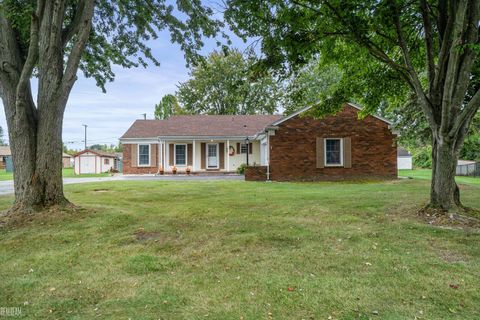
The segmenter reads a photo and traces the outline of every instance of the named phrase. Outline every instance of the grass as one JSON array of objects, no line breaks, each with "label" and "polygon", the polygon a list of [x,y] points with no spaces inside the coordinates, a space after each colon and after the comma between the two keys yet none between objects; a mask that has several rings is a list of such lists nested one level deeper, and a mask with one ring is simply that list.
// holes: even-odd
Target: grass
[{"label": "grass", "polygon": [[[63,167],[62,172],[64,178],[75,178],[96,177],[104,177],[109,175],[108,173],[94,174],[89,174],[75,175],[73,168],[64,168]],[[1,169],[0,172],[0,181],[13,180],[13,173],[9,172],[8,171],[7,173],[5,169]]]},{"label": "grass", "polygon": [[[417,169],[413,170],[399,170],[397,174],[401,177],[409,177],[418,179],[422,179],[431,180],[431,169]],[[464,183],[476,185],[480,185],[480,177],[457,176],[455,179],[456,179],[457,183]]]},{"label": "grass", "polygon": [[[0,306],[21,307],[23,319],[328,319],[480,319],[480,236],[479,232],[430,226],[417,219],[413,212],[428,200],[428,181],[424,179],[404,179],[396,181],[369,183],[251,183],[240,181],[166,182],[162,181],[82,184],[65,186],[68,198],[87,209],[73,216],[54,214],[38,223],[0,230]],[[478,185],[461,184],[463,200],[467,206],[480,208],[480,189]],[[0,208],[8,208],[12,197],[0,197]]]}]

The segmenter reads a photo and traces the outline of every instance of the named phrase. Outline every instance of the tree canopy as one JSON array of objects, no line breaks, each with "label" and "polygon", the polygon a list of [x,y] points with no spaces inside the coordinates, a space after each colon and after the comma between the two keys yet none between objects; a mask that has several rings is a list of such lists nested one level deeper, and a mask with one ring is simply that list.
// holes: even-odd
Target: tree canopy
[{"label": "tree canopy", "polygon": [[252,51],[244,55],[239,50],[233,49],[220,52],[211,52],[205,61],[193,67],[190,73],[190,79],[184,83],[180,83],[176,95],[186,112],[196,114],[270,114],[275,112],[282,103],[282,92],[281,87],[275,78],[268,72],[260,72],[255,68],[257,60]]},{"label": "tree canopy", "polygon": [[186,114],[186,113],[183,109],[178,102],[176,97],[172,94],[168,94],[163,96],[160,102],[155,105],[154,115],[155,119],[166,119],[173,115],[177,115]]}]

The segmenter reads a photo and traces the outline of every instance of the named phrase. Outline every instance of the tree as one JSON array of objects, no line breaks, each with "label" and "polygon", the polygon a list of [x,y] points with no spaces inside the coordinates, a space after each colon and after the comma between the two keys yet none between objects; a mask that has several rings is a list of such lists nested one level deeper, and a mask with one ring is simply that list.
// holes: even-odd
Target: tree
[{"label": "tree", "polygon": [[334,65],[323,65],[319,59],[314,59],[294,74],[289,81],[285,91],[285,109],[284,113],[288,115],[298,110],[307,106],[313,105],[329,96],[336,89],[336,85],[340,80],[342,76],[341,71]]},{"label": "tree", "polygon": [[461,206],[459,190],[455,182],[455,168],[457,159],[472,120],[480,105],[480,92],[475,85],[478,80],[479,62],[477,58],[480,8],[480,0],[322,0],[315,2],[300,0],[283,1],[279,0],[255,1],[227,0],[225,16],[236,33],[244,37],[261,37],[265,63],[282,71],[307,63],[315,55],[319,54],[325,62],[337,63],[344,75],[335,93],[318,104],[317,113],[321,115],[323,107],[340,107],[345,100],[355,99],[366,106],[364,113],[373,112],[404,100],[408,92],[414,93],[416,106],[425,115],[432,137],[432,154],[433,162],[430,206],[447,210]]},{"label": "tree", "polygon": [[6,144],[4,138],[4,132],[2,127],[0,127],[0,146],[5,146]]},{"label": "tree", "polygon": [[251,51],[245,56],[237,50],[228,50],[223,52],[213,52],[207,57],[206,61],[194,67],[190,73],[191,79],[179,85],[176,95],[186,111],[193,114],[271,114],[277,110],[281,102],[282,91],[278,83],[269,72],[261,73],[255,68],[256,59]]},{"label": "tree", "polygon": [[[169,30],[171,41],[180,44],[188,63],[194,61],[203,43],[202,36],[212,37],[218,32],[221,24],[211,18],[213,11],[203,6],[198,0],[178,1],[175,7],[164,0],[131,1],[127,0],[112,1],[104,0],[1,0],[0,5],[0,95],[4,104],[15,170],[14,175],[15,202],[11,212],[31,212],[55,205],[67,205],[62,183],[62,142],[61,137],[64,111],[71,90],[77,78],[77,71],[79,67],[87,77],[93,77],[103,90],[107,81],[112,81],[114,77],[110,64],[116,64],[127,68],[148,65],[148,61],[159,65],[147,44],[148,40],[157,39],[159,30]],[[38,94],[35,100],[32,93],[30,79],[35,75],[38,79]]]},{"label": "tree", "polygon": [[155,105],[155,109],[154,113],[155,119],[166,119],[173,115],[177,115],[186,114],[186,111],[182,108],[178,102],[176,97],[174,95],[168,94],[164,96],[163,96],[161,100],[158,104]]}]

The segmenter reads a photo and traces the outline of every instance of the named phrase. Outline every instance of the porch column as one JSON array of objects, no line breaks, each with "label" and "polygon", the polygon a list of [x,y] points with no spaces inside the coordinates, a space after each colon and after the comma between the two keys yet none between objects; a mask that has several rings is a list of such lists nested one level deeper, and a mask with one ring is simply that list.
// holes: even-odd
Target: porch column
[{"label": "porch column", "polygon": [[195,150],[196,150],[195,144],[195,140],[192,140],[192,169],[193,173],[196,169],[195,167],[196,165],[196,160],[195,162],[196,156]]},{"label": "porch column", "polygon": [[167,156],[166,155],[166,143],[164,140],[163,145],[163,163],[164,171],[167,171],[166,160]]},{"label": "porch column", "polygon": [[230,167],[229,164],[229,140],[227,140],[226,147],[227,151],[226,152],[227,161],[226,162],[226,171],[228,172]]},{"label": "porch column", "polygon": [[158,151],[157,168],[158,170],[156,171],[160,171],[160,165],[161,167],[163,162],[162,149],[162,140],[158,140]]}]

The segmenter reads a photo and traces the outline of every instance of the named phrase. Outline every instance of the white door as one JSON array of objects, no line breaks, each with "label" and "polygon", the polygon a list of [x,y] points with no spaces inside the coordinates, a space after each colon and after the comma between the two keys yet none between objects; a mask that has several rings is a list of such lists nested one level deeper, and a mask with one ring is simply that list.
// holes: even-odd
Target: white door
[{"label": "white door", "polygon": [[95,167],[96,156],[92,155],[94,156],[81,156],[79,157],[80,163],[80,174],[96,173],[96,165]]},{"label": "white door", "polygon": [[207,144],[207,167],[210,168],[218,168],[218,144]]}]

